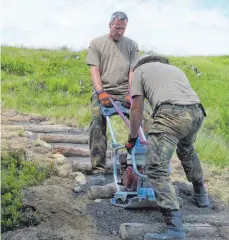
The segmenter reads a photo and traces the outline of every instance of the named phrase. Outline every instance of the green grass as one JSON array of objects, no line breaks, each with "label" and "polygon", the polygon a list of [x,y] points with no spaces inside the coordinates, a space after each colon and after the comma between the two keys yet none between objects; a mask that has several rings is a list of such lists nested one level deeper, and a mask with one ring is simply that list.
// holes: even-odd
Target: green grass
[{"label": "green grass", "polygon": [[[91,84],[89,69],[85,63],[86,51],[75,52],[64,50],[58,50],[54,51],[39,49],[30,49],[10,47],[2,47],[2,106],[3,110],[7,108],[14,108],[23,113],[34,113],[50,117],[54,117],[62,121],[69,119],[75,119],[77,126],[88,126],[91,118],[90,106]],[[229,146],[229,73],[228,69],[229,63],[229,56],[213,57],[203,57],[170,57],[170,62],[184,70],[190,80],[191,84],[200,97],[208,115],[204,122],[202,130],[197,140],[196,147],[201,158],[206,161],[222,167],[229,166],[229,154],[226,153]],[[123,142],[127,137],[127,129],[118,118],[113,119],[118,139]],[[199,78],[192,69],[192,65],[196,66],[202,74]],[[79,59],[75,58],[79,55]]]},{"label": "green grass", "polygon": [[[84,109],[89,107],[90,91],[90,77],[88,71],[88,67],[84,64],[86,52],[75,53],[67,51],[59,51],[35,50],[7,47],[2,47],[2,94],[2,106],[8,108],[15,108],[24,113],[37,113],[48,116],[66,119],[71,118],[76,118],[79,126],[87,124],[90,119],[90,111],[85,112]],[[80,59],[76,59],[76,55],[80,57]]]}]

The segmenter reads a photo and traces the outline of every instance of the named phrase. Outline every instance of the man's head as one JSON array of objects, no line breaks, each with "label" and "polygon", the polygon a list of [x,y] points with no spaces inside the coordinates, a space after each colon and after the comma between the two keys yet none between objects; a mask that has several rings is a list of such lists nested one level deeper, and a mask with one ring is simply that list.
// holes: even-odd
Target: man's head
[{"label": "man's head", "polygon": [[123,36],[126,29],[127,23],[128,23],[128,19],[127,15],[123,12],[116,12],[112,14],[111,19],[109,23],[110,33],[110,38],[111,38],[115,41],[119,41],[122,37]]},{"label": "man's head", "polygon": [[134,70],[138,67],[146,63],[153,62],[160,62],[165,64],[169,64],[169,59],[163,56],[159,55],[156,53],[152,51],[148,52],[146,52],[140,59],[137,63],[134,68]]}]

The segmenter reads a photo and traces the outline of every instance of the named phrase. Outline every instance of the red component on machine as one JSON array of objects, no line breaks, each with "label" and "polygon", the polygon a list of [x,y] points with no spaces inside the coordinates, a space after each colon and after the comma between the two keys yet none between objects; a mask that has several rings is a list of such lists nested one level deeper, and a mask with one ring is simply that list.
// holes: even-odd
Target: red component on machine
[{"label": "red component on machine", "polygon": [[[122,182],[125,187],[126,187],[128,191],[136,191],[137,189],[137,185],[139,177],[134,171],[134,169],[130,166],[128,166],[125,170],[123,174],[123,178]],[[141,174],[142,172],[142,170],[140,169],[138,169]]]}]

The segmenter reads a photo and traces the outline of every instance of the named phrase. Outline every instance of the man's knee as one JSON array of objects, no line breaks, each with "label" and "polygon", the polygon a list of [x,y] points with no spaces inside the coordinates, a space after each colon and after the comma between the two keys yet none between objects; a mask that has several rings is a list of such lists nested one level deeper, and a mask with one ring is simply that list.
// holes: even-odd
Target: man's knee
[{"label": "man's knee", "polygon": [[146,167],[146,173],[149,179],[153,179],[153,181],[157,181],[159,179],[168,179],[169,175],[169,165],[164,163],[162,164],[155,164],[157,165],[147,164]]},{"label": "man's knee", "polygon": [[190,157],[191,155],[192,157],[195,152],[194,147],[192,145],[187,148],[188,147],[183,147],[182,145],[178,144],[176,151],[178,158],[182,160],[186,160],[185,159]]}]

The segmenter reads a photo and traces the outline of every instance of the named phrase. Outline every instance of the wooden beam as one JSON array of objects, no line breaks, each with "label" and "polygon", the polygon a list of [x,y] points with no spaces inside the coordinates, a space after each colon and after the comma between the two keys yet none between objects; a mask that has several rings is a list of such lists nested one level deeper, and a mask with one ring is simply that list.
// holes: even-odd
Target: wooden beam
[{"label": "wooden beam", "polygon": [[77,156],[82,157],[90,157],[90,153],[89,149],[72,147],[60,145],[55,145],[57,146],[53,146],[52,151],[53,154],[58,153],[59,153],[67,157]]},{"label": "wooden beam", "polygon": [[[103,186],[91,186],[89,189],[90,199],[94,200],[94,199],[111,198],[112,198],[117,190],[114,182],[112,183],[110,183]],[[124,186],[120,186],[120,190],[123,191],[125,191],[125,187]]]},{"label": "wooden beam", "polygon": [[61,125],[41,125],[29,124],[24,126],[25,131],[28,131],[42,133],[71,133],[82,134],[82,131],[79,130],[75,128],[63,126]]},{"label": "wooden beam", "polygon": [[[164,225],[159,224],[157,223],[153,224],[135,223],[122,223],[120,226],[119,232],[121,237],[121,239],[128,240],[138,237],[143,237],[146,233],[150,233],[159,231]],[[217,233],[217,228],[208,224],[184,224],[184,228],[188,237],[196,237],[215,236]]]},{"label": "wooden beam", "polygon": [[52,134],[45,134],[41,133],[43,134],[39,134],[39,138],[44,141],[50,143],[67,143],[84,144],[88,144],[88,136],[80,135],[70,135]]}]

